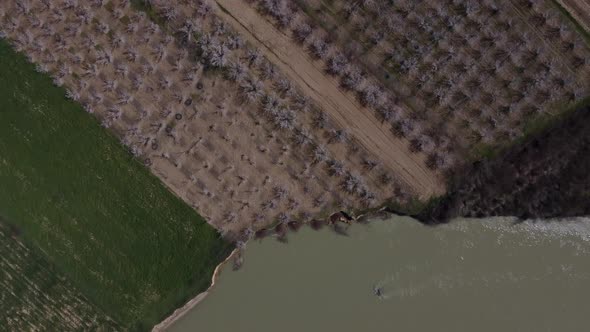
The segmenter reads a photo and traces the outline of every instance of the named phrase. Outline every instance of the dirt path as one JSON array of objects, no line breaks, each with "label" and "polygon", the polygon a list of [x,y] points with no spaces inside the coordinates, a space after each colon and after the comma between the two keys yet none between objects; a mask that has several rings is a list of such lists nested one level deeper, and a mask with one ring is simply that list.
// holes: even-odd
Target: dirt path
[{"label": "dirt path", "polygon": [[406,143],[394,137],[389,131],[389,126],[383,124],[374,116],[370,110],[363,107],[355,100],[354,96],[341,90],[337,81],[325,74],[321,65],[316,63],[298,46],[293,44],[290,37],[281,32],[244,2],[233,0],[216,0],[215,12],[229,23],[247,39],[262,50],[265,56],[275,64],[288,78],[299,86],[301,90],[330,115],[337,124],[345,128],[367,149],[381,158],[385,164],[390,168],[423,199],[443,193],[445,189],[442,180],[433,172],[426,168],[424,161],[425,156],[420,154],[410,154]]},{"label": "dirt path", "polygon": [[590,32],[590,0],[557,0],[557,2],[567,10],[578,22],[587,32]]}]

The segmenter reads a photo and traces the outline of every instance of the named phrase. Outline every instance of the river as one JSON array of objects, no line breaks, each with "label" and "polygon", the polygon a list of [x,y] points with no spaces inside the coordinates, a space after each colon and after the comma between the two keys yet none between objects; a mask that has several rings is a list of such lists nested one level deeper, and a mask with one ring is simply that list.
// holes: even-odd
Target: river
[{"label": "river", "polygon": [[[169,328],[171,332],[205,331],[210,332],[242,331],[246,332],[361,331],[584,331],[590,319],[590,220],[558,222],[529,222],[515,225],[510,219],[458,220],[444,226],[429,227],[407,217],[394,217],[388,220],[374,221],[367,225],[353,225],[348,230],[349,236],[339,235],[329,230],[315,231],[305,228],[289,236],[289,244],[284,244],[269,238],[248,243],[243,269],[234,272],[229,265],[224,267],[216,285],[207,298]],[[381,288],[381,297],[375,294],[374,288]]]}]

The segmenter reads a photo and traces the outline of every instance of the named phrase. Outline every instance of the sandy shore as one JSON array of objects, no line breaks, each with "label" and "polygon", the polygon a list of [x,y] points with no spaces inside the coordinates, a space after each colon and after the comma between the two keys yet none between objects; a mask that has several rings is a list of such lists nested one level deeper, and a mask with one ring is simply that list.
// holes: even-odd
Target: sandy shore
[{"label": "sandy shore", "polygon": [[228,257],[215,268],[212,278],[211,284],[209,288],[205,291],[199,294],[188,302],[183,306],[177,309],[168,317],[158,324],[152,328],[152,332],[157,332],[164,331],[191,310],[202,301],[203,301],[215,285],[217,279],[223,265],[230,261],[238,251],[237,249],[234,249]]}]

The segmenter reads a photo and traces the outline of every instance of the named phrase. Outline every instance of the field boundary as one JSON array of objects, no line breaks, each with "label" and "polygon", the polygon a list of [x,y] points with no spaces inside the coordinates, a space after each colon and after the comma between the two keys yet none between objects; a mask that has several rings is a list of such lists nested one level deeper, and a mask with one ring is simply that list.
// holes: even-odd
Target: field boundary
[{"label": "field boundary", "polygon": [[234,249],[227,258],[216,267],[212,276],[211,280],[211,284],[209,288],[196,296],[181,307],[175,310],[172,314],[156,325],[152,328],[152,332],[162,332],[166,330],[190,311],[205,299],[216,284],[216,281],[221,272],[221,270],[224,266],[227,263],[234,258],[235,255],[238,254],[238,249]]},{"label": "field boundary", "polygon": [[2,154],[0,161],[0,213],[20,230],[24,243],[39,252],[86,298],[125,328],[142,330],[150,328],[188,299],[207,287],[215,267],[234,248],[217,231],[132,155],[111,132],[102,128],[93,116],[85,112],[78,103],[67,100],[64,88],[56,87],[48,76],[35,71],[32,64],[5,41],[0,39],[0,74],[6,78],[0,86],[6,112],[0,124],[0,150]]}]

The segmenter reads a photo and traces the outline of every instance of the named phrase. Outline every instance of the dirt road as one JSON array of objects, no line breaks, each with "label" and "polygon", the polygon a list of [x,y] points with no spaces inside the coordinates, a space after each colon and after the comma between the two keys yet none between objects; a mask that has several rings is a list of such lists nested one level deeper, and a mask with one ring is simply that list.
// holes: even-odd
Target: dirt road
[{"label": "dirt road", "polygon": [[407,143],[396,138],[389,132],[390,127],[381,123],[373,114],[371,110],[362,107],[353,95],[340,89],[339,84],[336,80],[325,74],[321,64],[317,63],[298,46],[294,44],[290,37],[277,29],[268,21],[247,4],[242,1],[230,0],[216,0],[215,12],[229,23],[246,38],[252,43],[263,51],[265,56],[277,66],[293,82],[318,105],[329,114],[332,119],[340,126],[347,129],[365,148],[381,158],[384,164],[390,168],[423,199],[443,193],[445,189],[442,179],[426,167],[424,161],[425,156],[420,154],[411,154],[407,147]]}]

